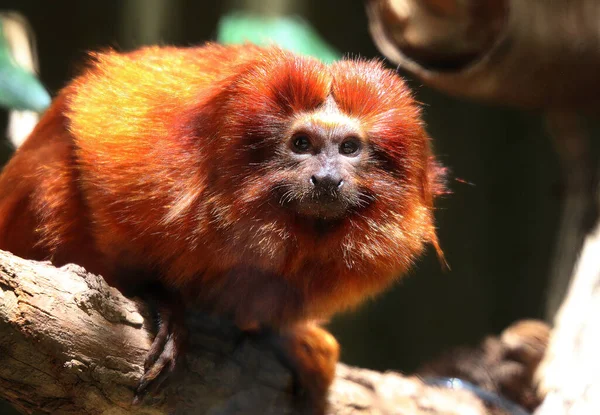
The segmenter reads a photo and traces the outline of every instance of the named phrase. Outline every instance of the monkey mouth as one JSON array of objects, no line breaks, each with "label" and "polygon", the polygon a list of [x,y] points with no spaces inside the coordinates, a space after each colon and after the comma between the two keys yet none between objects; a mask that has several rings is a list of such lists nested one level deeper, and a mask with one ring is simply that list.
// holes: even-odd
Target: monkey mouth
[{"label": "monkey mouth", "polygon": [[296,202],[295,209],[299,215],[323,219],[336,219],[345,215],[348,209],[348,204],[338,197],[338,198],[330,196],[324,196],[317,198],[309,198]]},{"label": "monkey mouth", "polygon": [[329,192],[318,191],[296,192],[285,191],[277,195],[278,202],[281,207],[300,216],[315,219],[323,219],[327,220],[334,219],[340,219],[347,215],[354,206],[352,195],[337,191]]}]

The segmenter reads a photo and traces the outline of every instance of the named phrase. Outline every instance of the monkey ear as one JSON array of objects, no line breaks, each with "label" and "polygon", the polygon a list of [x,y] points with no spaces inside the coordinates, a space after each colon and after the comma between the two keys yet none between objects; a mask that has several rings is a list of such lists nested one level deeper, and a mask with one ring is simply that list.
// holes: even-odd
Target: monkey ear
[{"label": "monkey ear", "polygon": [[427,170],[428,174],[428,180],[432,196],[435,197],[443,195],[450,194],[451,192],[447,186],[447,182],[449,173],[448,168],[444,166],[436,160],[434,156],[430,156],[428,162],[428,166]]},{"label": "monkey ear", "polygon": [[[429,203],[433,204],[433,199],[439,196],[451,193],[446,184],[447,183],[448,169],[440,164],[433,155],[428,158],[428,166],[427,171],[426,186],[429,190],[425,196]],[[450,267],[440,246],[434,225],[432,223],[431,230],[431,234],[429,239],[435,250],[442,267],[445,270],[450,270]]]}]

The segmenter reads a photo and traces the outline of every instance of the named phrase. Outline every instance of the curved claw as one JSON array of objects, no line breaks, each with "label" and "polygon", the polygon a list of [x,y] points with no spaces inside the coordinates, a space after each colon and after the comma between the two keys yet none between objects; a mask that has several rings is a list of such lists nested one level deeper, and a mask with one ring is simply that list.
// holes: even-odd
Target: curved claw
[{"label": "curved claw", "polygon": [[178,367],[178,363],[184,354],[187,343],[187,329],[185,325],[183,309],[181,303],[168,298],[166,299],[160,299],[158,306],[158,330],[146,357],[144,364],[145,373],[141,378],[136,389],[133,404],[135,405],[140,403],[146,395],[152,395],[158,392],[163,384]]},{"label": "curved claw", "polygon": [[160,388],[164,382],[175,370],[180,356],[180,351],[178,351],[181,347],[177,345],[173,335],[169,335],[161,352],[152,364],[148,358],[146,362],[147,367],[146,371],[139,382],[134,400],[138,402],[142,400],[145,395],[156,393]]}]

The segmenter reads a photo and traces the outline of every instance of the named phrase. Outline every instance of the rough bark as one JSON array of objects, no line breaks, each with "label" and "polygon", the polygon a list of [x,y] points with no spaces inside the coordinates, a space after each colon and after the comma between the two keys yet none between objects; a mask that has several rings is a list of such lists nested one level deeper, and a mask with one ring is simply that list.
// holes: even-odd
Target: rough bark
[{"label": "rough bark", "polygon": [[[124,297],[116,290],[106,285],[102,278],[88,273],[78,266],[70,265],[57,269],[46,263],[23,260],[0,250],[0,395],[25,413],[80,414],[202,414],[297,414],[291,389],[292,375],[277,359],[264,340],[244,335],[228,323],[213,317],[197,315],[190,316],[191,344],[181,371],[161,394],[146,399],[141,406],[132,407],[133,390],[142,373],[144,356],[152,341],[152,323],[143,304]],[[443,389],[427,386],[418,379],[394,373],[379,373],[340,364],[330,398],[330,412],[338,414],[486,414],[483,404],[468,391]]]}]

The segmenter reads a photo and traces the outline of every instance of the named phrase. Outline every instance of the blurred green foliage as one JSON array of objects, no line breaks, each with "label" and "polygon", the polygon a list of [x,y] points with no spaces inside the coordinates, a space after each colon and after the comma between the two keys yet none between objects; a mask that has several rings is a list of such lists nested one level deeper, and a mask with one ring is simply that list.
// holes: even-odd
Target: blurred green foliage
[{"label": "blurred green foliage", "polygon": [[275,43],[282,47],[301,54],[314,56],[327,64],[340,58],[341,54],[321,38],[315,29],[299,17],[290,17],[284,16],[272,17],[262,16],[244,12],[234,12],[223,16],[219,22],[217,30],[217,38],[220,43],[235,44],[249,42],[261,45]]},{"label": "blurred green foliage", "polygon": [[41,112],[49,106],[51,100],[50,96],[35,75],[18,66],[12,56],[7,39],[4,33],[2,20],[0,18],[0,106],[4,107],[8,109],[29,110]]}]

